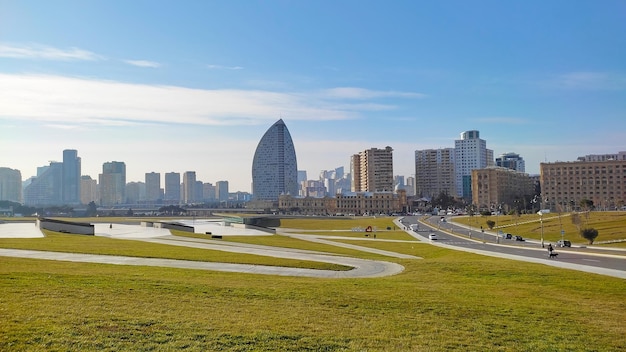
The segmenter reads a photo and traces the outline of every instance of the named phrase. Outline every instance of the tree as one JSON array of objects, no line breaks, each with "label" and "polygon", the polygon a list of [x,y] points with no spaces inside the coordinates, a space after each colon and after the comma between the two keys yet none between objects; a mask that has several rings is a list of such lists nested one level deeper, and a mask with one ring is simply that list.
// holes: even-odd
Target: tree
[{"label": "tree", "polygon": [[452,206],[456,204],[454,197],[453,197],[442,191],[439,194],[436,198],[432,199],[432,205],[439,208],[440,209],[447,209]]},{"label": "tree", "polygon": [[580,202],[580,207],[586,211],[588,211],[593,210],[594,206],[594,204],[592,200],[588,199],[582,199]]},{"label": "tree", "polygon": [[495,221],[491,220],[487,220],[486,223],[490,230],[492,230],[495,225]]},{"label": "tree", "polygon": [[87,208],[85,214],[88,217],[92,217],[97,216],[97,207],[94,201],[91,201],[87,206]]},{"label": "tree", "polygon": [[579,214],[577,213],[572,213],[570,218],[572,223],[572,224],[576,226],[578,231],[580,232],[582,223],[582,221]]},{"label": "tree", "polygon": [[167,215],[180,215],[184,213],[186,213],[186,209],[184,209],[176,205],[170,205],[159,208],[159,212],[161,213],[165,213]]},{"label": "tree", "polygon": [[580,236],[588,240],[590,245],[593,244],[594,240],[598,237],[598,230],[593,228],[587,228],[580,230]]}]

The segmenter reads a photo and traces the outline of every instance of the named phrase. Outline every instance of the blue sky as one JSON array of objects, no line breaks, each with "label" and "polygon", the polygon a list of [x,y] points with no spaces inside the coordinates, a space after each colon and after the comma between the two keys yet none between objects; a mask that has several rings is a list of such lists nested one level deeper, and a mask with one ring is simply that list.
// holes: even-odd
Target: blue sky
[{"label": "blue sky", "polygon": [[18,1],[0,0],[0,166],[21,170],[24,179],[34,175],[37,167],[62,158],[62,149],[78,149],[84,173],[96,178],[105,161],[125,161],[128,181],[143,181],[145,172],[195,171],[203,182],[229,181],[231,191],[250,191],[252,157],[263,132],[281,117],[289,127],[296,149],[299,167],[315,179],[321,170],[349,165],[349,156],[367,148],[394,147],[394,173],[408,177],[414,174],[414,150],[451,147],[462,131],[478,129],[495,155],[514,151],[526,160],[527,173],[539,173],[539,162],[575,160],[577,156],[626,151],[626,2],[619,0],[585,1],[219,1]]}]

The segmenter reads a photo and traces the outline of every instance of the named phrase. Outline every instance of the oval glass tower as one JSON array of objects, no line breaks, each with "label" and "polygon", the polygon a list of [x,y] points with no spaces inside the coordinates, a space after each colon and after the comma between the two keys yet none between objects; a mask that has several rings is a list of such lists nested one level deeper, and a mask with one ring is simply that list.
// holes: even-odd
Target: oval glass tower
[{"label": "oval glass tower", "polygon": [[298,195],[297,172],[297,166],[296,155],[294,145],[289,132],[282,119],[280,119],[268,129],[261,139],[256,149],[252,166],[252,185],[253,199],[258,200],[277,201],[280,194],[290,194],[294,196]]}]

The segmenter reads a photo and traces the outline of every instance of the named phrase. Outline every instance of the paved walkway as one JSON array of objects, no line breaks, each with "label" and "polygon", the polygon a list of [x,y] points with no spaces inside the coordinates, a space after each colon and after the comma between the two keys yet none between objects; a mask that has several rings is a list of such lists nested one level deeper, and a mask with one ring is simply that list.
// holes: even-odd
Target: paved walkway
[{"label": "paved walkway", "polygon": [[[165,259],[99,255],[6,249],[0,249],[0,256],[110,264],[154,266],[274,275],[331,278],[355,278],[378,277],[394,275],[403,271],[404,267],[398,264],[384,261],[367,260],[340,256],[321,252],[249,244],[207,239],[198,239],[171,235],[169,230],[130,225],[114,224],[111,229],[108,224],[96,224],[96,235],[122,239],[127,239],[172,245],[266,256],[291,259],[322,262],[350,266],[355,269],[347,271],[337,271],[254,265],[205,262]],[[476,249],[452,246],[437,242],[435,245],[452,249],[466,251],[484,255],[537,263],[622,278],[626,279],[626,271],[622,271],[545,259],[534,258]],[[281,231],[282,235],[322,244],[335,246],[402,259],[420,259],[419,257],[334,241],[340,239],[356,240],[354,237],[328,236],[317,236],[313,234],[299,234]],[[43,237],[41,231],[31,223],[0,223],[0,238],[24,238]],[[202,232],[211,231],[215,234],[234,235],[251,234],[249,230],[226,227],[216,224],[202,223]],[[413,231],[405,230],[419,241],[429,241],[422,236],[416,235]],[[400,228],[405,228],[397,218],[394,223]],[[387,240],[367,239],[371,241],[389,241]],[[267,235],[265,232],[258,235]]]},{"label": "paved walkway", "polygon": [[[354,269],[345,271],[324,270],[256,265],[221,263],[152,258],[146,258],[58,252],[11,249],[0,249],[0,256],[52,260],[123,265],[137,265],[234,272],[287,276],[296,276],[326,278],[364,278],[388,276],[398,274],[404,270],[403,266],[392,262],[369,260],[339,256],[327,253],[286,248],[255,245],[217,240],[191,238],[171,235],[169,230],[142,227],[137,225],[107,224],[96,224],[96,235],[122,239],[133,240],[196,248],[242,253],[291,259],[322,262],[353,267]],[[15,233],[36,229],[42,238],[41,232],[31,222],[5,228],[5,224],[0,224],[0,237],[9,237],[8,232],[12,233],[11,237],[18,237]],[[215,229],[224,230],[219,228],[211,228],[214,233],[220,233]],[[233,229],[228,227],[227,231],[234,235]],[[249,232],[249,230],[241,229],[239,231]]]}]

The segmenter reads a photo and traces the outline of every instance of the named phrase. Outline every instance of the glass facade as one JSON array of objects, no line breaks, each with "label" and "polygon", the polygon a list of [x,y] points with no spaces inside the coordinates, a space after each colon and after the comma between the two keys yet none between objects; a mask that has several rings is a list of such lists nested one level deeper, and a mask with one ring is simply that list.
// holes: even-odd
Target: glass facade
[{"label": "glass facade", "polygon": [[252,170],[252,185],[253,197],[255,200],[278,201],[279,195],[283,194],[298,195],[297,170],[297,163],[294,145],[289,132],[282,119],[280,119],[268,129],[261,139],[256,149],[253,161]]}]

